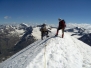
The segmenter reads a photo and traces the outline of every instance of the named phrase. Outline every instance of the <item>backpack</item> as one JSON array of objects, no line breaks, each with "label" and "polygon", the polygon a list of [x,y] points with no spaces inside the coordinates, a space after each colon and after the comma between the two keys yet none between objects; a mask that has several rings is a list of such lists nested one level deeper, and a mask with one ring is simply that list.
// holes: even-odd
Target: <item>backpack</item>
[{"label": "backpack", "polygon": [[62,19],[59,23],[59,27],[61,28],[65,28],[66,26],[64,19],[63,21]]},{"label": "backpack", "polygon": [[42,26],[40,29],[40,31],[46,31],[46,29],[47,31],[46,26]]}]

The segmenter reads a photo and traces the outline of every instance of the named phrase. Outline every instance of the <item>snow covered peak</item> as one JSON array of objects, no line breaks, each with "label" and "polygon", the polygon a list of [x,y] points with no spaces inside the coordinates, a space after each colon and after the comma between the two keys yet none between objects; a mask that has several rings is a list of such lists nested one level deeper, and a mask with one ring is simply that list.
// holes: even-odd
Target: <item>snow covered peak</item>
[{"label": "snow covered peak", "polygon": [[26,27],[28,27],[30,26],[24,23],[19,24]]},{"label": "snow covered peak", "polygon": [[53,33],[54,35],[55,31],[56,30],[52,30],[52,33],[51,36],[43,40],[39,40],[32,44],[27,47],[16,54],[4,62],[0,64],[0,68],[91,68],[91,47],[84,43],[80,41],[73,37],[72,37],[66,33],[65,34],[64,38],[60,38],[61,34],[61,32],[59,33],[59,37],[56,37],[52,36]]}]

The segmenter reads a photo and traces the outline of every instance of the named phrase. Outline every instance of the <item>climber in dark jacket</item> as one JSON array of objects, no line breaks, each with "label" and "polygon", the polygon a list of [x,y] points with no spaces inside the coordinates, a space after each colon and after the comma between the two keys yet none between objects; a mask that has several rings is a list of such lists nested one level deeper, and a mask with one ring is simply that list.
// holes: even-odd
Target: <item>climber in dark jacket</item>
[{"label": "climber in dark jacket", "polygon": [[62,39],[64,36],[64,30],[66,26],[65,21],[59,18],[58,21],[59,19],[59,23],[56,34],[55,36],[57,36],[60,29],[62,29]]}]

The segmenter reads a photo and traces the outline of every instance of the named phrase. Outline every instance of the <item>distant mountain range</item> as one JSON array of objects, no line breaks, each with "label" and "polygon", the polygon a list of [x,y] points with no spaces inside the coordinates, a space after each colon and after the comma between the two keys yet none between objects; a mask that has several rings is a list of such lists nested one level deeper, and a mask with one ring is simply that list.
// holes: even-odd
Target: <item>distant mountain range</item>
[{"label": "distant mountain range", "polygon": [[91,30],[86,29],[81,27],[73,27],[75,28],[71,28],[64,30],[67,32],[71,32],[72,33],[71,36],[80,36],[78,39],[91,46],[91,31],[90,33]]}]

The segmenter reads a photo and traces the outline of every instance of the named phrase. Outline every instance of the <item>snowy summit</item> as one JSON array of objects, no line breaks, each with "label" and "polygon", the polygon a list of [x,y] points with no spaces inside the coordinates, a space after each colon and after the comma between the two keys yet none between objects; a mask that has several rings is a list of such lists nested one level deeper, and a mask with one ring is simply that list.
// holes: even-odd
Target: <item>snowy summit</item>
[{"label": "snowy summit", "polygon": [[[40,40],[39,38],[41,37],[37,37],[38,35],[39,34],[40,36],[40,33],[36,33],[38,34],[34,36],[36,36],[39,40],[35,42],[19,52],[14,55],[10,58],[0,64],[0,68],[91,68],[91,48],[90,46],[86,44],[71,36],[65,32],[65,34],[64,38],[61,38],[61,29],[58,37],[54,37],[55,32],[56,34],[56,29],[52,29],[51,31],[53,32],[50,34],[50,37],[43,39],[45,40]],[[40,31],[37,30],[39,29],[34,30],[36,31],[35,33]]]}]

